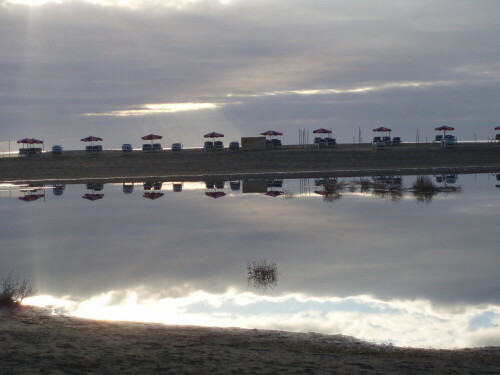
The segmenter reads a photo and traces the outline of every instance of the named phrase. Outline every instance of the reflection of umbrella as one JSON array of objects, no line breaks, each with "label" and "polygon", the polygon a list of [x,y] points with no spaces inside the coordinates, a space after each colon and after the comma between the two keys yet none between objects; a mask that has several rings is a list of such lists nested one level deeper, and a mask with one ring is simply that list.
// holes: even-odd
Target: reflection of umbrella
[{"label": "reflection of umbrella", "polygon": [[86,199],[90,201],[95,201],[103,198],[104,196],[104,194],[97,194],[95,193],[93,194],[88,193],[81,197],[84,199]]},{"label": "reflection of umbrella", "polygon": [[204,138],[217,138],[224,137],[224,134],[215,132],[210,132],[212,133],[208,133],[204,135]]},{"label": "reflection of umbrella", "polygon": [[218,198],[222,197],[226,195],[224,192],[205,192],[206,196],[211,197],[216,199],[217,198]]},{"label": "reflection of umbrella", "polygon": [[454,128],[449,126],[442,126],[440,127],[436,127],[435,130],[438,131],[443,131],[443,135],[444,133],[445,135],[446,131],[450,131],[454,130]]},{"label": "reflection of umbrella", "polygon": [[146,198],[153,200],[159,198],[163,196],[165,194],[158,192],[146,192],[148,193],[144,193],[143,197]]},{"label": "reflection of umbrella", "polygon": [[31,202],[40,198],[43,198],[44,196],[44,194],[30,194],[32,195],[27,195],[23,197],[19,197],[19,201],[20,200],[27,202]]},{"label": "reflection of umbrella", "polygon": [[260,135],[269,136],[282,136],[283,134],[284,133],[272,130],[270,130],[260,133]]},{"label": "reflection of umbrella", "polygon": [[265,194],[265,195],[273,197],[277,197],[284,194],[284,192],[282,191],[267,191]]},{"label": "reflection of umbrella", "polygon": [[87,136],[89,137],[82,138],[81,141],[84,142],[91,142],[93,146],[94,141],[95,142],[98,141],[102,141],[103,139],[98,137],[92,136]]},{"label": "reflection of umbrella", "polygon": [[392,132],[392,129],[384,127],[377,127],[379,128],[375,128],[374,127],[373,132],[390,132],[388,133]]},{"label": "reflection of umbrella", "polygon": [[331,134],[332,132],[331,130],[323,128],[320,128],[312,131],[314,132],[312,133],[317,134]]},{"label": "reflection of umbrella", "polygon": [[140,138],[143,140],[151,140],[151,144],[153,141],[154,140],[160,139],[164,138],[160,135],[151,134],[147,135],[146,135]]},{"label": "reflection of umbrella", "polygon": [[495,130],[500,130],[500,126],[498,126],[493,129]]}]

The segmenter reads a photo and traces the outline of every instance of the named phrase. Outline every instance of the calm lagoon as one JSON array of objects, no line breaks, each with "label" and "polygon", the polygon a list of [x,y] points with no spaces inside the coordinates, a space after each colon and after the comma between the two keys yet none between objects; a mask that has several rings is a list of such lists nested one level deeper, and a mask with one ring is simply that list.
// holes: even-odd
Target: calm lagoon
[{"label": "calm lagoon", "polygon": [[[53,307],[54,312],[89,318],[146,321],[174,324],[247,327],[350,335],[370,341],[405,346],[447,348],[500,345],[500,307],[498,233],[500,194],[498,175],[427,176],[439,190],[433,194],[416,194],[411,190],[417,176],[319,179],[188,182],[162,182],[44,186],[0,186],[1,228],[0,275],[13,274],[33,281],[39,293],[27,303]],[[247,267],[257,260],[277,266],[277,282],[266,285],[248,279]]]}]

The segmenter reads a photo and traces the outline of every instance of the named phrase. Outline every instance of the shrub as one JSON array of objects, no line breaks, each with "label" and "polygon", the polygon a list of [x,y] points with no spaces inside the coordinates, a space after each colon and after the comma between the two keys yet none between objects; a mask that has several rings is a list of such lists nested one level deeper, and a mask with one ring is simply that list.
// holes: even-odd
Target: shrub
[{"label": "shrub", "polygon": [[15,308],[20,306],[25,298],[30,297],[36,294],[36,290],[32,286],[31,282],[24,279],[22,280],[13,277],[11,273],[7,278],[3,279],[0,285],[0,308]]},{"label": "shrub", "polygon": [[272,288],[277,285],[278,279],[278,268],[276,262],[267,261],[266,259],[260,259],[247,264],[247,274],[248,284],[258,289],[264,289]]}]

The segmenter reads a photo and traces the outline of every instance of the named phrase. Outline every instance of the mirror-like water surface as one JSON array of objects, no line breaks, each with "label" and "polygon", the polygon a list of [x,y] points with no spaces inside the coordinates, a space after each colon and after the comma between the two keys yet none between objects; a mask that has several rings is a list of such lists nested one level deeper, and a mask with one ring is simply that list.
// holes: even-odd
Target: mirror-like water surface
[{"label": "mirror-like water surface", "polygon": [[0,232],[2,238],[0,275],[15,274],[33,281],[39,293],[29,303],[54,307],[56,311],[89,318],[151,321],[178,324],[249,327],[346,334],[373,341],[405,346],[434,347],[464,347],[500,344],[499,326],[500,315],[498,238],[499,183],[496,175],[432,175],[419,180],[418,176],[290,180],[214,181],[177,183],[153,181],[141,183],[40,186],[4,186],[0,189],[2,221]]}]

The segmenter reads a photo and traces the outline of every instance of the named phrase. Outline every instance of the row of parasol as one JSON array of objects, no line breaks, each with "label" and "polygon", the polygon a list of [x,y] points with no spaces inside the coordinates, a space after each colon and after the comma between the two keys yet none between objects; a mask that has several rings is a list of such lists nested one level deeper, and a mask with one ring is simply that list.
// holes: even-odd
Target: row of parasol
[{"label": "row of parasol", "polygon": [[[25,139],[18,140],[17,143],[27,145],[43,144],[43,140],[41,140],[34,138],[23,138]],[[278,136],[282,136],[284,133],[277,131],[273,130],[269,130],[264,132],[260,133],[260,135],[272,137]],[[149,140],[152,142],[163,138],[161,135],[149,134],[141,137],[142,140]],[[212,138],[212,139],[224,137],[224,134],[213,131],[204,135],[203,138]],[[91,142],[93,146],[93,142],[103,141],[103,139],[99,137],[93,136],[89,136],[81,139],[82,142]],[[313,130],[313,134],[333,134],[331,129],[320,128]],[[434,129],[437,131],[443,131],[444,133],[455,130],[452,126],[441,126]],[[384,127],[373,128],[373,132],[391,133],[392,129]],[[500,126],[498,126],[493,129],[496,130],[500,130]]]}]

